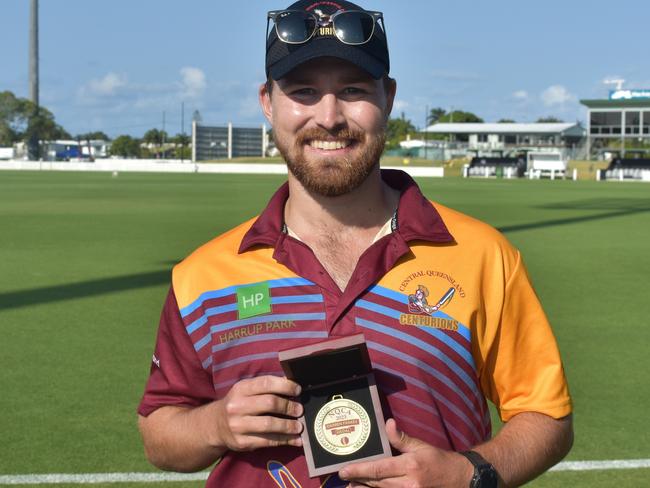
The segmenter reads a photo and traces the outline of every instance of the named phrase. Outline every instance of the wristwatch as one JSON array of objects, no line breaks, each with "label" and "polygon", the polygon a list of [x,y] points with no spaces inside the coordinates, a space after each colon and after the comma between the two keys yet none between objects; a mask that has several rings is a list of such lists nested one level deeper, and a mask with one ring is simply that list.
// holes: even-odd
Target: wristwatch
[{"label": "wristwatch", "polygon": [[467,458],[474,465],[474,473],[469,485],[469,488],[497,488],[498,477],[495,468],[478,453],[470,450],[471,451],[458,452]]}]

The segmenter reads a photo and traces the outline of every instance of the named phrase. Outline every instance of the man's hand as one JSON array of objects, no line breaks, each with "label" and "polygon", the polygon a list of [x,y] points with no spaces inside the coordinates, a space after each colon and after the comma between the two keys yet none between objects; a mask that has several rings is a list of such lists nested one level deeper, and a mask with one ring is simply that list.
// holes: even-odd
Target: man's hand
[{"label": "man's hand", "polygon": [[353,464],[345,467],[339,473],[340,479],[349,480],[351,488],[365,486],[381,488],[416,487],[468,487],[473,473],[473,465],[464,457],[454,452],[439,449],[399,431],[394,420],[390,418],[386,424],[388,439],[392,447],[402,453],[395,457],[383,459],[376,461]]},{"label": "man's hand", "polygon": [[[499,486],[509,487],[522,485],[538,476],[562,459],[570,449],[573,441],[572,416],[557,419],[537,412],[522,412],[512,417],[491,440],[472,448],[492,464],[499,475]],[[392,446],[402,453],[398,456],[373,462],[354,464],[341,469],[339,477],[352,481],[350,486],[393,487],[468,487],[474,468],[467,459],[457,453],[438,449],[421,441],[404,435],[398,431],[394,420],[390,419],[386,425],[388,437]]]},{"label": "man's hand", "polygon": [[290,398],[300,395],[300,386],[294,382],[284,378],[273,376],[262,376],[240,381],[233,386],[225,397],[215,403],[215,420],[216,430],[210,441],[212,445],[235,451],[248,451],[266,447],[272,447],[284,445],[302,446],[300,435],[303,426],[296,419],[302,415],[302,404]]},{"label": "man's hand", "polygon": [[147,417],[140,417],[139,424],[147,457],[151,463],[162,469],[177,471],[196,471],[208,467],[229,450],[238,451],[247,451],[265,447],[285,445],[300,446],[301,423],[295,419],[302,415],[302,405],[291,398],[300,395],[300,385],[285,378],[273,376],[261,376],[236,382],[224,398],[196,408],[165,406],[156,410]]}]

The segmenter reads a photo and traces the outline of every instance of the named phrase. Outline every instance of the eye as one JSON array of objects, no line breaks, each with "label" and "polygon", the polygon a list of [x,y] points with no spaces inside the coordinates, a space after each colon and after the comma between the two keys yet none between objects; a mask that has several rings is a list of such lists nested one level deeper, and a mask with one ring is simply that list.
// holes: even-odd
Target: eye
[{"label": "eye", "polygon": [[303,97],[308,96],[312,96],[317,92],[312,88],[305,87],[301,88],[295,89],[291,91],[291,95],[296,96],[301,96]]},{"label": "eye", "polygon": [[349,86],[351,87],[347,87],[344,89],[344,93],[348,95],[358,95],[365,94],[366,92],[367,91],[359,87],[353,86]]}]

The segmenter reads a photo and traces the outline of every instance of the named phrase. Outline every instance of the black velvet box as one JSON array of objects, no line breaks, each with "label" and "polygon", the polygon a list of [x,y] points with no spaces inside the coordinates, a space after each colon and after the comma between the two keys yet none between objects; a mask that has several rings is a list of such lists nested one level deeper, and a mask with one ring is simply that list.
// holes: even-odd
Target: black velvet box
[{"label": "black velvet box", "polygon": [[302,439],[310,476],[314,477],[336,472],[349,463],[378,459],[391,456],[391,451],[385,430],[385,422],[363,333],[329,340],[303,347],[280,351],[279,358],[286,377],[300,384],[302,388],[300,400],[304,408],[304,415],[299,419],[303,425]]}]

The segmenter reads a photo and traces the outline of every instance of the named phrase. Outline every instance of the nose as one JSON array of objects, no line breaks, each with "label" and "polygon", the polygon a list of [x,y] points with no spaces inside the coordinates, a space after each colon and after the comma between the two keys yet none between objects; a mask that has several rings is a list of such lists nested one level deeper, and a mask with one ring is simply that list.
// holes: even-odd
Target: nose
[{"label": "nose", "polygon": [[316,123],[323,128],[327,130],[331,130],[339,128],[345,124],[345,120],[342,101],[338,99],[336,95],[332,93],[325,93],[315,106],[315,114],[314,118]]}]

